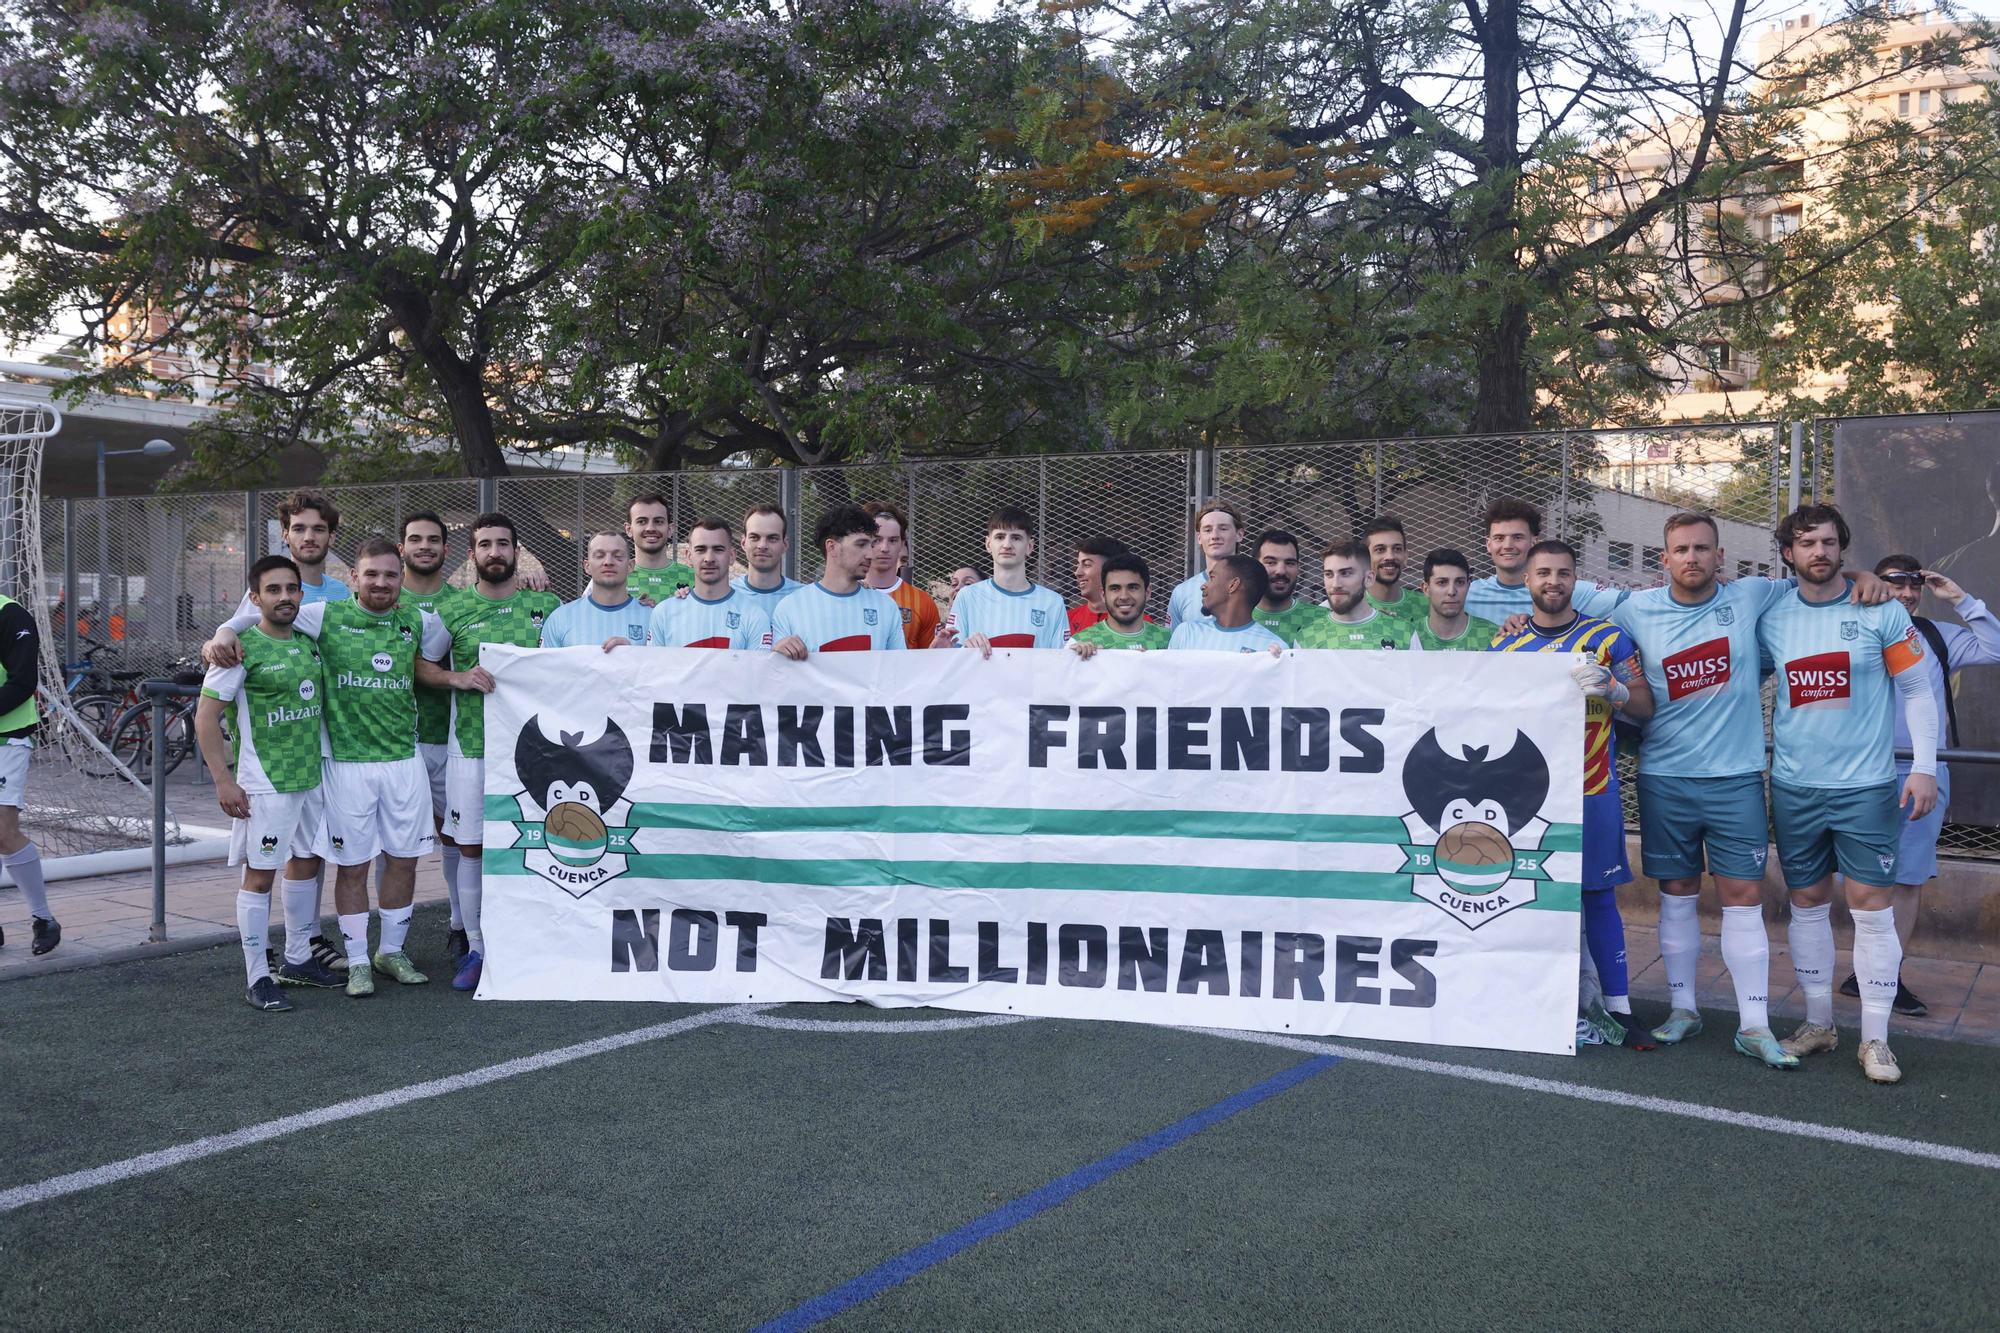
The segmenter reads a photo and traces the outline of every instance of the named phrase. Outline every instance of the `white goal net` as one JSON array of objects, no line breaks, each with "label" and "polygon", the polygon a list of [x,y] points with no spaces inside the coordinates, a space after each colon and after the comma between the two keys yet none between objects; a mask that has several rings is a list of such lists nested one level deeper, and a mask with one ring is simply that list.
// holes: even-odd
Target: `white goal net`
[{"label": "white goal net", "polygon": [[[44,568],[41,491],[43,447],[61,426],[61,412],[50,404],[0,398],[0,588],[23,603],[34,617],[40,640],[38,699],[42,719],[31,761],[22,825],[48,858],[144,846],[152,837],[153,807],[149,772],[137,772],[125,760],[145,761],[151,752],[116,755],[73,705],[69,674],[61,658],[64,639],[61,623],[52,623],[51,608],[60,602],[60,586],[52,586]],[[169,844],[185,841],[170,809],[165,829]],[[64,605],[62,615],[75,615],[75,609]],[[93,714],[92,721],[102,726],[102,714]]]}]

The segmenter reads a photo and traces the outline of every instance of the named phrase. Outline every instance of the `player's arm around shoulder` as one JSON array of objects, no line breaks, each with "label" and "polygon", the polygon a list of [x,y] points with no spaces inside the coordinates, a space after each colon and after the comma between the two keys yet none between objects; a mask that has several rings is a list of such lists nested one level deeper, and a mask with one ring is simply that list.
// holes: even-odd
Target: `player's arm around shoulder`
[{"label": "player's arm around shoulder", "polygon": [[233,818],[248,819],[250,814],[249,799],[243,788],[236,781],[229,763],[227,741],[222,728],[222,715],[242,687],[246,672],[239,666],[234,668],[210,668],[206,674],[196,708],[194,728],[197,747],[215,785],[218,804],[224,813]]}]

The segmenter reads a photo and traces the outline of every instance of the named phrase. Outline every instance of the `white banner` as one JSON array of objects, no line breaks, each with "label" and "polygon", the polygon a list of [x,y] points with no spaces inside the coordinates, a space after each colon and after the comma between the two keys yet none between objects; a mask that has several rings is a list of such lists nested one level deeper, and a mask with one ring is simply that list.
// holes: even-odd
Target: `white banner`
[{"label": "white banner", "polygon": [[528,650],[487,646],[482,660],[500,684],[487,703],[483,998],[705,1002],[862,1000],[873,1004],[1297,1032],[1571,1054],[1575,1050],[1584,709],[1563,655],[1304,652],[1270,655],[1031,651],[828,654],[797,663],[766,653],[644,648]]}]

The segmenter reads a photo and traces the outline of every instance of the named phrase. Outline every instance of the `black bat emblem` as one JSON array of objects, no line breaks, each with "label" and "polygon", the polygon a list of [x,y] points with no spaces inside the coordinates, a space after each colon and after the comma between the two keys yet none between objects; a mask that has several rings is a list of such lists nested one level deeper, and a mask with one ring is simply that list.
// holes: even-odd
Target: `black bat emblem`
[{"label": "black bat emblem", "polygon": [[1453,758],[1438,744],[1434,728],[1424,734],[1413,747],[1403,766],[1403,786],[1413,810],[1435,829],[1444,809],[1455,799],[1496,801],[1507,814],[1509,835],[1515,833],[1539,811],[1549,793],[1550,777],[1545,759],[1533,742],[1520,731],[1507,754],[1488,760],[1488,747],[1463,746],[1463,758]]},{"label": "black bat emblem", "polygon": [[582,733],[559,732],[559,739],[553,742],[542,733],[539,716],[530,718],[519,733],[514,757],[516,770],[528,793],[546,810],[549,790],[558,782],[571,786],[587,783],[596,797],[599,814],[608,809],[620,799],[632,776],[635,761],[625,732],[607,718],[604,736],[586,746],[581,745]]}]

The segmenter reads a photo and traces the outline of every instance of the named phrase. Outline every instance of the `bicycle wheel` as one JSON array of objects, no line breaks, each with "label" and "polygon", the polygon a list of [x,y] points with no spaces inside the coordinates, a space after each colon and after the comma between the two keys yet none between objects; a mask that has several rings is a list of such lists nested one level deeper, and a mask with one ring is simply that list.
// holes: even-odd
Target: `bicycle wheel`
[{"label": "bicycle wheel", "polygon": [[123,703],[122,697],[105,693],[74,695],[67,702],[85,728],[93,735],[102,737],[110,723],[114,721]]},{"label": "bicycle wheel", "polygon": [[165,725],[165,748],[163,756],[163,773],[170,774],[196,750],[193,703],[189,701],[185,706],[178,706],[167,717]]},{"label": "bicycle wheel", "polygon": [[152,753],[151,708],[145,704],[129,708],[114,722],[107,743],[112,755],[142,781],[150,783],[152,779]]}]

